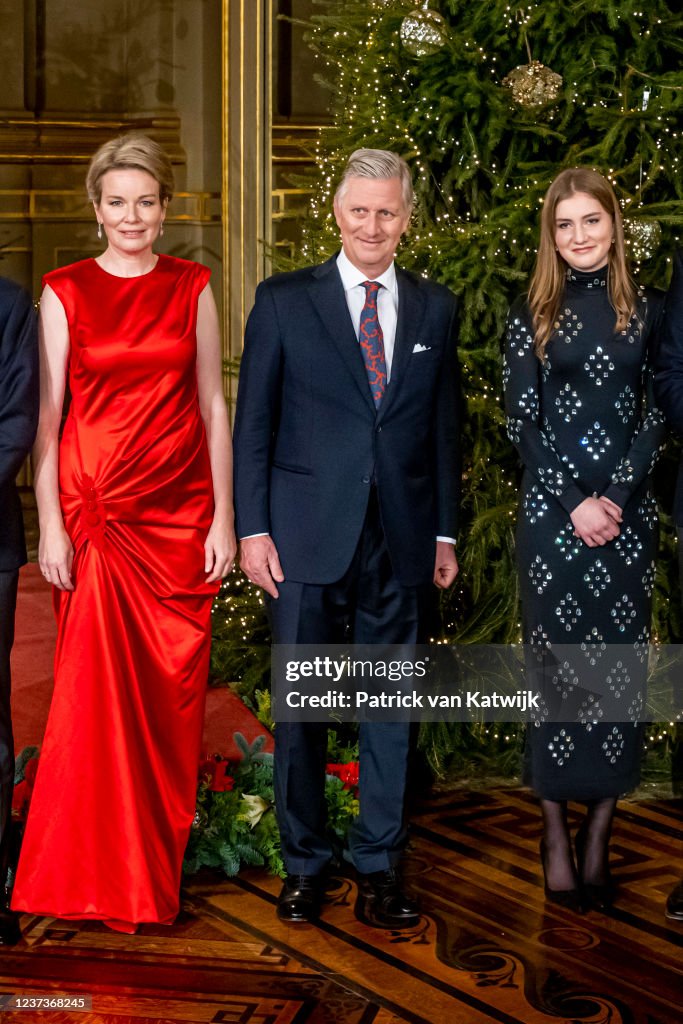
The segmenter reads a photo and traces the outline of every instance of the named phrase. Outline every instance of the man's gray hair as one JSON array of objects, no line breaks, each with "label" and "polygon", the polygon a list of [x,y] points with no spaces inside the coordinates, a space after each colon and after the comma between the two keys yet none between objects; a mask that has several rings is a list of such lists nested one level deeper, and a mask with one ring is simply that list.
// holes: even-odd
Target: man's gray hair
[{"label": "man's gray hair", "polygon": [[398,178],[401,184],[403,200],[407,210],[412,210],[414,198],[411,173],[407,162],[397,154],[391,151],[365,148],[356,150],[352,153],[344,170],[334,197],[334,202],[340,204],[348,188],[349,179],[354,177],[370,179],[385,179]]}]

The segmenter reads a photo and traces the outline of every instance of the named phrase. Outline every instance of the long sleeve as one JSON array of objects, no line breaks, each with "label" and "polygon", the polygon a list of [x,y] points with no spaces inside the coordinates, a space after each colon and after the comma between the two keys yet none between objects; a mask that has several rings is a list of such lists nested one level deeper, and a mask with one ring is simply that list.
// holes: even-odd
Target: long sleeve
[{"label": "long sleeve", "polygon": [[663,413],[656,403],[654,383],[654,368],[649,362],[644,369],[644,418],[627,454],[621,461],[612,475],[612,481],[603,495],[616,503],[622,510],[640,485],[652,471],[665,446],[666,434],[666,421]]},{"label": "long sleeve", "polygon": [[269,505],[270,461],[279,408],[282,354],[276,308],[268,282],[263,282],[257,287],[255,304],[247,322],[243,357],[241,362],[234,431],[234,495],[238,538],[271,532]]},{"label": "long sleeve", "polygon": [[4,309],[8,312],[3,324],[0,342],[0,488],[14,480],[34,441],[37,425],[39,398],[37,328],[35,311],[29,296],[24,290],[3,281],[1,297]]},{"label": "long sleeve", "polygon": [[435,411],[435,428],[434,475],[436,490],[437,528],[437,539],[456,539],[457,535],[462,471],[461,438],[462,403],[459,365],[457,352],[459,323],[457,302],[454,297],[443,366]]},{"label": "long sleeve", "polygon": [[547,431],[542,424],[540,383],[543,367],[534,352],[530,315],[524,301],[518,299],[511,308],[507,323],[503,374],[508,437],[515,446],[524,465],[547,491],[559,502],[569,515],[586,497],[555,449]]}]

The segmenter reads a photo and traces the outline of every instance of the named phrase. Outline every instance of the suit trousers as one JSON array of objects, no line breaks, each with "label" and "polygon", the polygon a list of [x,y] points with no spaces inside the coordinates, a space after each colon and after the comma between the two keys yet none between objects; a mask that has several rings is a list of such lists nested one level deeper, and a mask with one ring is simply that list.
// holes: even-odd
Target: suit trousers
[{"label": "suit trousers", "polygon": [[[425,633],[433,606],[434,586],[402,587],[394,576],[382,527],[376,491],[373,485],[361,536],[351,563],[343,577],[333,584],[317,585],[286,581],[278,586],[279,598],[267,600],[274,643],[301,644],[372,643],[409,644],[426,641]],[[328,726],[323,723],[279,723],[275,730],[275,800],[285,866],[291,874],[317,875],[332,858],[332,846],[326,835],[325,774]],[[408,723],[361,723],[359,727],[360,774],[359,785],[360,813],[349,836],[350,853],[356,868],[364,874],[388,869],[397,863],[406,840],[404,807],[411,728]]]},{"label": "suit trousers", "polygon": [[14,638],[14,624],[19,570],[0,571],[0,905],[2,901],[3,889],[7,875],[10,852],[11,809],[15,764],[10,699],[11,693],[10,654]]}]

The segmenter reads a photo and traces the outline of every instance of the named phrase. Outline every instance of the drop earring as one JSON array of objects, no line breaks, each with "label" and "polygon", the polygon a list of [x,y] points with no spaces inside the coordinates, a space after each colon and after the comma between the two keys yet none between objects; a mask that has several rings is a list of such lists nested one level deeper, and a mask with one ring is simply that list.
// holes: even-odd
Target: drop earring
[{"label": "drop earring", "polygon": [[164,229],[163,220],[160,226],[159,236],[162,237],[163,237],[164,233]]},{"label": "drop earring", "polygon": [[101,222],[98,221],[97,234],[98,239],[102,240],[102,226]]}]

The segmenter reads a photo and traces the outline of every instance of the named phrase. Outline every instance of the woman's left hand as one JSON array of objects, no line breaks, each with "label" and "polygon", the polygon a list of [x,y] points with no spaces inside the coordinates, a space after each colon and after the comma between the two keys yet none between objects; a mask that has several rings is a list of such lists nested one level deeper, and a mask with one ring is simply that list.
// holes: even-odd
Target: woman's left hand
[{"label": "woman's left hand", "polygon": [[233,567],[237,546],[234,528],[221,521],[214,519],[204,544],[205,554],[205,570],[208,574],[206,582],[216,582],[227,576]]}]

